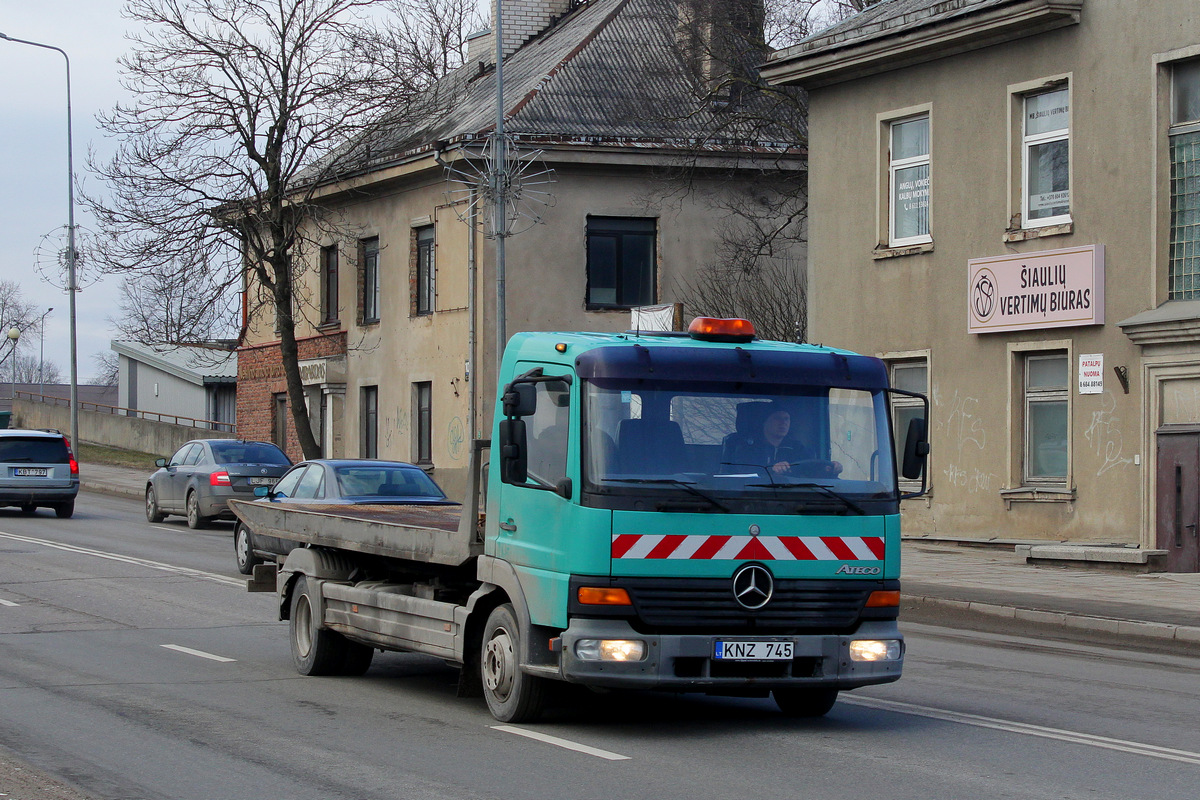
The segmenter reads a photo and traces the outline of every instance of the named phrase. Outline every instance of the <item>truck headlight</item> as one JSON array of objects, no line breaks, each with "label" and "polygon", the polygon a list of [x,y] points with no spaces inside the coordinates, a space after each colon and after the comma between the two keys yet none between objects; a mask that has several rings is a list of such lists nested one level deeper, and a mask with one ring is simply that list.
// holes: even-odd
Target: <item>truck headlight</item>
[{"label": "truck headlight", "polygon": [[849,649],[851,660],[871,662],[878,661],[891,661],[900,660],[902,649],[900,640],[855,640],[850,642]]},{"label": "truck headlight", "polygon": [[645,643],[640,640],[614,640],[580,639],[575,646],[575,654],[581,661],[607,661],[628,662],[645,660]]}]

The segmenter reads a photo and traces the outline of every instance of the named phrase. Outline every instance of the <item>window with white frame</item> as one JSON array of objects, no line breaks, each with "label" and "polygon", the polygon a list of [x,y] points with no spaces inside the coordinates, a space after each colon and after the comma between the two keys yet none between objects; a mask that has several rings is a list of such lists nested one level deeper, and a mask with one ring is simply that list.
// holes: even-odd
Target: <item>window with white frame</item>
[{"label": "window with white frame", "polygon": [[1069,147],[1070,93],[1066,85],[1048,91],[1025,95],[1023,101],[1023,124],[1022,217],[1025,227],[1041,227],[1070,222],[1070,179]]},{"label": "window with white frame", "polygon": [[1171,68],[1171,121],[1169,132],[1170,174],[1169,299],[1200,299],[1200,58],[1174,64]]},{"label": "window with white frame", "polygon": [[926,114],[892,122],[889,127],[889,245],[900,246],[930,242],[930,190],[931,186],[930,165],[930,117]]},{"label": "window with white frame", "polygon": [[1060,351],[1024,355],[1024,438],[1023,478],[1026,485],[1044,484],[1064,487],[1068,478],[1070,370],[1068,354]]}]

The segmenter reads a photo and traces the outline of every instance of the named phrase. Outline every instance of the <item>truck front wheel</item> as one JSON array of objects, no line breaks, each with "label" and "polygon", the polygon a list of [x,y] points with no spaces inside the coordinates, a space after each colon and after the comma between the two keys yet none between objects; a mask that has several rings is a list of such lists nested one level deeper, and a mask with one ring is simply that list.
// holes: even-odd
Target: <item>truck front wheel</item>
[{"label": "truck front wheel", "polygon": [[838,697],[838,689],[801,689],[776,689],[772,692],[775,702],[783,713],[789,716],[800,718],[808,718],[825,716],[833,707]]},{"label": "truck front wheel", "polygon": [[301,576],[296,581],[292,594],[289,627],[293,660],[298,673],[313,676],[340,674],[348,641],[335,631],[321,627],[317,615],[319,606],[318,598],[305,577]]},{"label": "truck front wheel", "polygon": [[480,669],[485,697],[490,711],[497,720],[504,722],[525,722],[535,720],[540,714],[544,704],[544,679],[522,672],[518,666],[521,650],[520,630],[512,604],[504,604],[492,610],[485,626],[480,654]]}]

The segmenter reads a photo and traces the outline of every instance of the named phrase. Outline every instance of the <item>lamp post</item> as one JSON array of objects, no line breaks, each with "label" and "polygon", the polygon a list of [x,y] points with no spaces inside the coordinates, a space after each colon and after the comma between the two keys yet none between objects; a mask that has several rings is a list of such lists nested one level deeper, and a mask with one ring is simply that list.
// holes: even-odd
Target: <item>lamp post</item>
[{"label": "lamp post", "polygon": [[[66,66],[67,151],[68,173],[68,285],[70,329],[70,404],[71,442],[78,448],[78,381],[77,358],[76,289],[76,258],[74,212],[72,124],[70,61],[66,52],[59,47],[13,37],[0,32],[0,39],[55,51],[63,56]],[[10,339],[13,331],[9,331]]]},{"label": "lamp post", "polygon": [[41,397],[41,401],[44,402],[44,323],[46,316],[54,310],[53,307],[49,307],[41,316],[39,323],[40,344],[39,367],[39,393]]},{"label": "lamp post", "polygon": [[10,355],[12,362],[12,375],[11,392],[10,397],[15,406],[15,397],[17,373],[17,346],[21,333],[19,329],[15,326],[8,329],[7,336],[11,343]]}]

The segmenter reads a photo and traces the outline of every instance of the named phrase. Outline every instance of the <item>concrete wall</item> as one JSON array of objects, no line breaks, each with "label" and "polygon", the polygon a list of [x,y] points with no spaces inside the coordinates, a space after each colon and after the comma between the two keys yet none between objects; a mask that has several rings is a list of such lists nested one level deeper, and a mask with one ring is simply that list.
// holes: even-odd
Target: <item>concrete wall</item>
[{"label": "concrete wall", "polygon": [[[1159,54],[1200,45],[1200,19],[1194,6],[1162,1],[1131,5],[1113,0],[1086,0],[1080,25],[812,91],[810,98],[810,321],[812,340],[874,354],[925,353],[929,356],[932,409],[931,496],[905,505],[907,531],[929,535],[1099,541],[1155,546],[1149,472],[1154,470],[1153,432],[1162,418],[1147,403],[1141,350],[1116,324],[1165,302],[1165,220],[1169,197],[1164,177],[1163,71]],[[971,335],[967,333],[968,260],[1091,245],[1105,246],[1105,323],[1101,325]],[[1013,88],[1066,79],[1071,89],[1071,226],[1020,242],[1007,235],[1013,212],[1020,210],[1020,112]],[[1070,362],[1068,498],[1013,498],[1004,491],[1022,489],[1023,428],[1020,357],[1023,347],[1065,348]],[[931,245],[918,252],[877,257],[886,242],[887,118],[913,112],[928,112],[931,122]],[[1103,393],[1080,394],[1075,384],[1080,354],[1104,354]],[[1196,360],[1196,341],[1173,342],[1172,357]],[[1115,367],[1127,367],[1131,384],[1126,392],[1113,373]]]},{"label": "concrete wall", "polygon": [[[192,439],[229,437],[227,433],[93,411],[81,410],[78,416],[79,434],[83,442],[103,445],[153,454],[157,456],[170,456],[184,443]],[[36,428],[52,428],[70,434],[70,410],[65,406],[53,406],[27,400],[17,399],[13,427]]]}]

